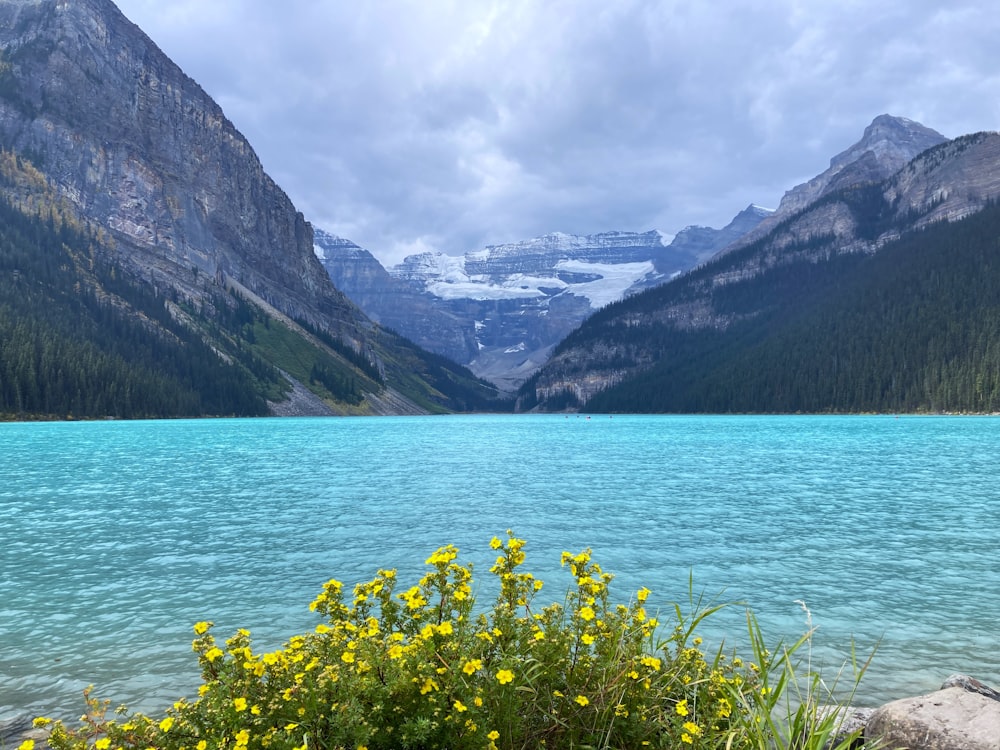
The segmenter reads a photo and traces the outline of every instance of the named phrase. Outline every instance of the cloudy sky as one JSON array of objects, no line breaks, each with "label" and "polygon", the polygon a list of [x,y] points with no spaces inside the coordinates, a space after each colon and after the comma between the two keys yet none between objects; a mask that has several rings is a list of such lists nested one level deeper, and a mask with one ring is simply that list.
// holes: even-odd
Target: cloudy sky
[{"label": "cloudy sky", "polygon": [[283,0],[116,0],[119,7],[216,100],[254,147],[267,170],[314,225],[352,239],[389,264],[415,251],[438,250],[452,255],[556,231],[580,234],[616,230],[676,232],[691,223],[720,227],[750,203],[775,207],[785,190],[825,170],[831,157],[856,142],[872,119],[883,112],[908,117],[950,136],[1000,128],[1000,15],[988,0],[714,0]]}]

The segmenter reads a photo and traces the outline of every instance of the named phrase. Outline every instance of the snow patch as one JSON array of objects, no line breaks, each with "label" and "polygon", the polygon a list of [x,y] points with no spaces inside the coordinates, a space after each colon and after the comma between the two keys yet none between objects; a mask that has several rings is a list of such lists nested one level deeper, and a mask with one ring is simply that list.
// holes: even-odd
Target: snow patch
[{"label": "snow patch", "polygon": [[581,260],[561,260],[555,266],[553,271],[598,276],[595,280],[570,284],[555,276],[539,276],[527,274],[512,274],[495,281],[484,275],[470,275],[466,273],[462,259],[438,254],[407,258],[405,276],[424,281],[426,290],[437,297],[448,300],[471,299],[485,301],[519,299],[526,300],[551,297],[555,294],[569,293],[586,298],[594,310],[622,298],[631,287],[645,278],[656,273],[654,264],[650,261],[617,264],[607,263],[593,263]]},{"label": "snow patch", "polygon": [[570,285],[571,293],[588,298],[593,309],[598,309],[621,299],[628,289],[649,275],[656,273],[652,261],[617,264],[603,264],[569,260],[558,263],[556,269],[576,273],[599,274],[603,278],[593,281]]}]

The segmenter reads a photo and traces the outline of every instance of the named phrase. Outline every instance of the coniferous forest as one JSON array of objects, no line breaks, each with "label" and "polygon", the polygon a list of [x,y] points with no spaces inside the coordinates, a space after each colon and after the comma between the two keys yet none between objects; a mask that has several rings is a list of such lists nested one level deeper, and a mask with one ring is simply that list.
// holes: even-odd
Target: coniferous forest
[{"label": "coniferous forest", "polygon": [[149,286],[126,279],[102,259],[102,245],[95,233],[50,214],[48,219],[28,216],[0,200],[0,414],[12,418],[171,417],[201,415],[266,415],[265,390],[279,386],[279,373],[246,350],[227,363],[199,337],[173,318],[164,299]]},{"label": "coniferous forest", "polygon": [[[679,331],[662,325],[656,328],[616,326],[613,335],[626,345],[630,336],[642,337],[644,346],[658,353],[656,366],[594,397],[585,406],[587,411],[727,413],[1000,412],[1000,207],[992,205],[963,221],[939,224],[907,235],[872,255],[844,254],[822,262],[804,261],[777,268],[755,279],[718,288],[713,294],[716,308],[738,313],[745,309],[759,312],[725,330]],[[646,302],[642,296],[623,302],[639,308]],[[647,304],[655,304],[656,290],[651,292]]]},{"label": "coniferous forest", "polygon": [[[16,208],[9,197],[0,197],[0,419],[35,419],[150,418],[206,416],[260,416],[270,414],[269,401],[283,401],[291,386],[282,371],[297,379],[328,404],[364,413],[365,393],[379,393],[386,388],[385,369],[400,392],[428,412],[510,408],[510,402],[497,401],[496,390],[456,364],[423,351],[390,331],[374,332],[373,341],[380,353],[359,352],[306,321],[295,321],[296,330],[238,296],[219,288],[211,300],[196,303],[126,275],[115,262],[111,243],[103,232],[79,221],[46,194]],[[6,153],[4,165],[10,173],[16,160],[17,180],[31,166]]]}]

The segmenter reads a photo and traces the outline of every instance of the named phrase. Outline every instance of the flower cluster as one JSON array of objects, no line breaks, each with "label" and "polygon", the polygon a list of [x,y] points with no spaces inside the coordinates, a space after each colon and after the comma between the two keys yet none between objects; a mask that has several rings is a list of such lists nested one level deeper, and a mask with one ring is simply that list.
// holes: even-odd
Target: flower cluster
[{"label": "flower cluster", "polygon": [[195,623],[193,645],[204,679],[195,699],[178,701],[157,719],[136,713],[121,719],[106,719],[108,705],[87,697],[88,711],[79,730],[54,722],[48,743],[57,750],[148,748],[183,750],[272,748],[276,750],[409,748],[636,747],[743,747],[751,745],[743,729],[756,706],[747,697],[766,695],[769,664],[744,665],[719,653],[707,660],[693,629],[712,609],[684,619],[678,606],[670,629],[646,610],[651,591],[643,587],[627,605],[610,602],[610,576],[591,560],[590,550],[561,556],[575,581],[564,602],[535,607],[542,582],[523,570],[525,542],[508,531],[506,539],[494,538],[490,546],[499,554],[490,571],[499,581],[499,595],[490,609],[475,606],[472,566],[457,563],[458,550],[449,544],[427,558],[428,571],[414,586],[397,592],[396,571],[379,570],[373,580],[355,586],[350,598],[340,582],[329,580],[310,607],[324,618],[312,632],[291,638],[280,651],[256,653],[249,632],[241,629],[220,646],[209,622]]}]

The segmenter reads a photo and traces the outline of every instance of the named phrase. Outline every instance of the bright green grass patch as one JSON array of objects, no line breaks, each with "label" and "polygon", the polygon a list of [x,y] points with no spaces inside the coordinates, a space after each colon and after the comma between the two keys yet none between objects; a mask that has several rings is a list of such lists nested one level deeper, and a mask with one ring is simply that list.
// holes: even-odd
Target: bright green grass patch
[{"label": "bright green grass patch", "polygon": [[258,352],[274,365],[288,373],[323,398],[355,405],[362,403],[365,391],[378,392],[382,388],[350,363],[328,353],[279,321],[270,319],[265,322],[255,320],[252,330],[253,349]]},{"label": "bright green grass patch", "polygon": [[203,750],[210,748],[346,749],[447,748],[507,749],[522,748],[822,748],[835,731],[836,716],[817,711],[829,699],[819,674],[797,674],[799,649],[808,651],[809,633],[791,646],[768,649],[752,615],[748,614],[750,645],[746,656],[706,651],[695,630],[722,607],[695,604],[689,615],[675,604],[664,619],[648,609],[651,592],[643,587],[626,603],[611,602],[608,585],[613,577],[591,559],[590,550],[561,556],[575,582],[562,603],[538,604],[542,581],[523,570],[525,542],[509,534],[490,543],[498,555],[490,573],[499,580],[499,595],[488,609],[475,603],[472,566],[460,564],[454,546],[441,547],[426,560],[429,570],[414,586],[400,590],[395,570],[383,570],[348,594],[339,581],[330,580],[310,607],[325,618],[312,632],[291,638],[281,651],[255,653],[248,630],[240,630],[222,645],[214,639],[209,622],[196,623],[194,646],[204,678],[196,699],[178,701],[158,719],[118,709],[118,718],[106,718],[110,704],[88,697],[88,710],[77,730],[40,718],[36,724],[51,727],[50,745],[57,750],[148,748]]}]

